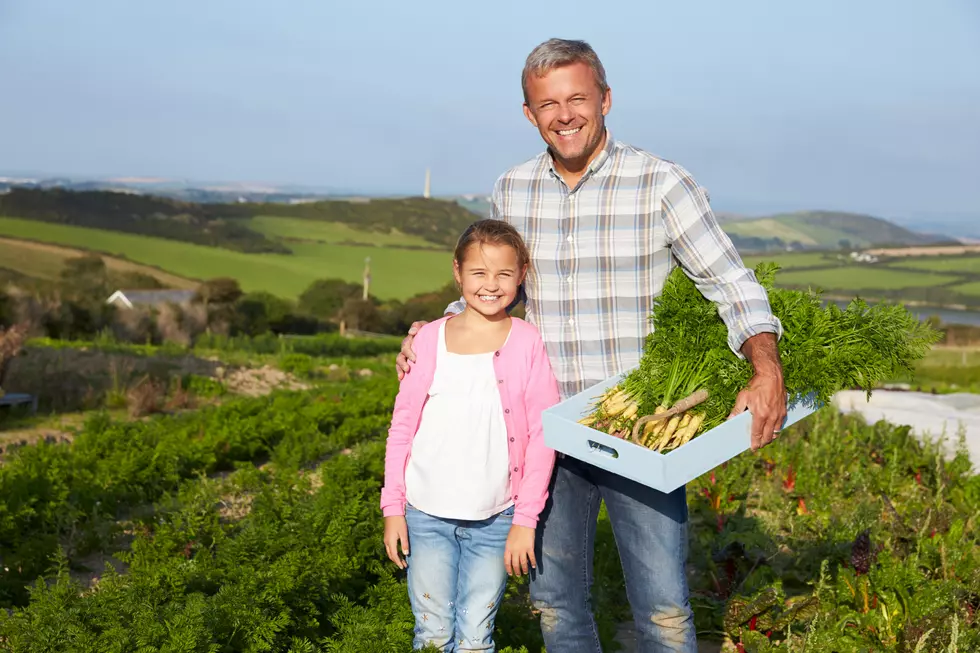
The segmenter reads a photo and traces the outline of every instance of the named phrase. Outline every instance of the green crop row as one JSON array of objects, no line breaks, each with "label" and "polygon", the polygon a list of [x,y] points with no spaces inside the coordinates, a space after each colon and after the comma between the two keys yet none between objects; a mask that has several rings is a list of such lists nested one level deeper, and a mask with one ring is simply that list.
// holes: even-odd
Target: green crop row
[{"label": "green crop row", "polygon": [[[359,384],[339,401],[312,402],[308,392],[268,398],[266,410],[250,404],[249,420],[225,414],[227,429],[197,417],[219,434],[197,459],[195,473],[176,473],[172,464],[154,467],[145,441],[117,431],[115,450],[129,450],[130,461],[116,453],[115,467],[139,478],[110,491],[122,506],[152,499],[154,509],[131,517],[132,545],[117,556],[129,566],[123,574],[107,570],[92,587],[70,577],[63,555],[54,549],[56,572],[34,582],[28,601],[0,620],[0,641],[11,651],[244,651],[377,653],[410,650],[413,626],[403,574],[386,561],[381,542],[382,522],[378,502],[383,475],[384,435],[395,385],[390,379]],[[689,485],[692,597],[700,639],[727,639],[739,651],[924,651],[980,651],[980,483],[962,449],[947,457],[938,443],[922,443],[905,428],[864,422],[826,410],[785,432],[775,444],[755,454],[745,453]],[[599,524],[594,595],[605,650],[613,652],[612,625],[630,618],[614,540],[605,518]],[[497,622],[498,651],[543,650],[524,582],[513,579]],[[329,458],[314,473],[300,466],[353,443],[351,454]],[[262,442],[273,464],[256,467],[261,451],[244,442]],[[181,438],[187,451],[196,450],[194,430],[188,427]],[[229,476],[196,477],[197,473],[234,468]],[[223,466],[210,456],[230,442]],[[167,479],[150,499],[151,477]],[[136,476],[146,466],[158,471]]]},{"label": "green crop row", "polygon": [[119,522],[139,513],[140,508],[178,487],[186,479],[231,470],[239,463],[269,458],[281,466],[291,466],[332,453],[386,431],[395,392],[394,378],[375,376],[298,393],[278,392],[265,397],[236,399],[194,413],[137,421],[115,421],[102,412],[91,415],[72,443],[44,443],[19,449],[0,468],[0,602],[6,606],[21,604],[27,599],[24,587],[45,571],[51,554],[63,546],[73,558],[97,549],[111,538]]},{"label": "green crop row", "polygon": [[401,345],[401,338],[393,336],[381,336],[373,338],[350,338],[334,333],[328,333],[305,336],[284,336],[268,333],[257,336],[229,336],[213,334],[206,334],[199,337],[192,348],[169,342],[159,345],[143,345],[120,342],[108,335],[91,341],[35,338],[28,341],[26,345],[58,349],[92,349],[110,353],[127,353],[137,355],[183,356],[189,353],[218,351],[246,354],[281,354],[298,353],[316,357],[369,357],[399,352]]}]

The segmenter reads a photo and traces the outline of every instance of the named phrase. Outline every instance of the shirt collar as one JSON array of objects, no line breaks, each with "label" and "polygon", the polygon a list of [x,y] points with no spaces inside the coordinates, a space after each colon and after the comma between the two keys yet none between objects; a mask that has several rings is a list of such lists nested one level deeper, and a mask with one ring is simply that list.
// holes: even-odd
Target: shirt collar
[{"label": "shirt collar", "polygon": [[[602,169],[605,164],[610,160],[615,149],[616,143],[610,130],[606,127],[606,140],[603,148],[589,164],[585,173],[579,183],[579,185]],[[548,163],[548,172],[555,178],[561,180],[561,176],[555,168],[554,160],[549,147],[546,152]]]}]

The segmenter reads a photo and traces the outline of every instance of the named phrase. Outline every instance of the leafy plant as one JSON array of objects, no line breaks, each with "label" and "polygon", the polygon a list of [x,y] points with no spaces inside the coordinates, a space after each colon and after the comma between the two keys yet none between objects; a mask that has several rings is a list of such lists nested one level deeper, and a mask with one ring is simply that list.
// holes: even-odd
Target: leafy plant
[{"label": "leafy plant", "polygon": [[[751,363],[731,352],[727,329],[714,304],[705,297],[679,267],[670,274],[651,316],[655,329],[648,338],[640,364],[598,402],[592,414],[580,421],[662,452],[682,445],[697,434],[723,423],[754,372]],[[838,390],[857,387],[870,394],[881,382],[913,370],[915,364],[939,338],[941,334],[899,305],[879,304],[872,307],[855,298],[844,310],[832,302],[823,307],[818,293],[773,288],[777,265],[760,263],[755,272],[768,293],[773,313],[779,318],[785,331],[778,346],[785,382],[791,401],[808,400],[826,404]]]}]

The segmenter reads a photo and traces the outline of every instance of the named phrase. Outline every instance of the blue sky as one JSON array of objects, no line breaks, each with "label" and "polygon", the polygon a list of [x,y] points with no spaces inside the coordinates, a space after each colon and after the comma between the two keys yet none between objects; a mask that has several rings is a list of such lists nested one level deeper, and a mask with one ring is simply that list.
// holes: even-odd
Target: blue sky
[{"label": "blue sky", "polygon": [[972,0],[822,0],[803,3],[753,0],[535,3],[512,1],[333,2],[326,0],[170,0],[150,3],[127,0],[0,0],[0,170],[78,175],[175,177],[199,180],[289,183],[382,193],[420,192],[426,166],[432,167],[434,193],[487,192],[502,170],[541,151],[540,137],[521,114],[520,70],[531,47],[552,36],[587,39],[603,58],[614,94],[609,126],[617,137],[683,164],[710,190],[716,209],[747,211],[818,208],[864,211],[892,217],[942,215],[980,218],[980,4]]}]

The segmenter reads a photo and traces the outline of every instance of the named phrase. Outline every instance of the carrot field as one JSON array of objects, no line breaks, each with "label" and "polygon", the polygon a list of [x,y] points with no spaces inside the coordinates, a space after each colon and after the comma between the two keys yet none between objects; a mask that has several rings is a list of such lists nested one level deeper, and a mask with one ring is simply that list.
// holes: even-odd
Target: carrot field
[{"label": "carrot field", "polygon": [[[20,652],[135,650],[324,652],[375,653],[411,650],[412,626],[404,574],[388,562],[382,547],[379,502],[386,431],[397,385],[388,353],[331,350],[329,343],[299,351],[277,342],[207,341],[187,353],[226,367],[225,379],[236,369],[271,365],[305,386],[253,396],[236,394],[230,385],[190,409],[158,412],[136,420],[121,412],[90,411],[69,438],[7,448],[0,466],[0,604],[0,638],[5,650]],[[980,647],[976,610],[980,607],[980,482],[963,456],[944,458],[937,445],[919,441],[904,428],[863,422],[825,410],[803,421],[762,452],[743,454],[690,484],[690,580],[698,633],[705,651],[972,651]],[[593,594],[604,651],[615,651],[630,615],[614,539],[603,512],[598,528]],[[543,652],[536,614],[528,602],[526,582],[512,578],[495,628],[499,652]],[[146,346],[111,345],[111,352],[153,358],[180,353]],[[98,351],[101,345],[47,341],[32,346]],[[0,430],[25,426],[1,422]]]}]

